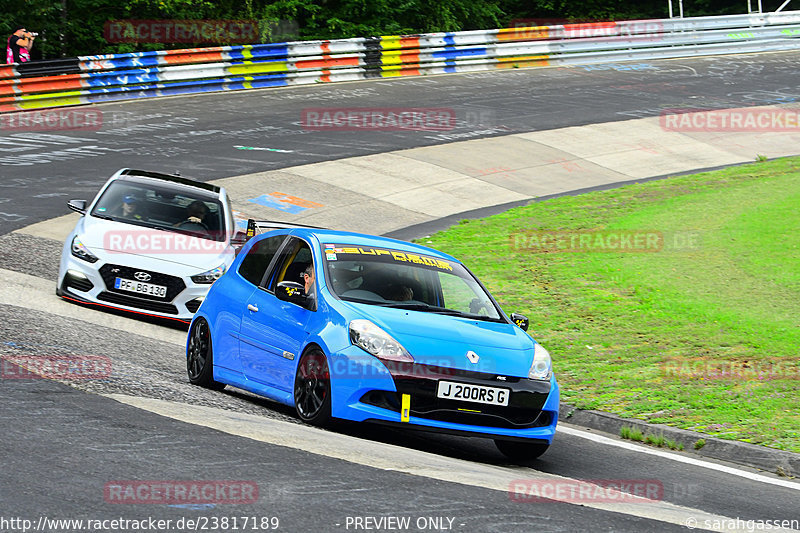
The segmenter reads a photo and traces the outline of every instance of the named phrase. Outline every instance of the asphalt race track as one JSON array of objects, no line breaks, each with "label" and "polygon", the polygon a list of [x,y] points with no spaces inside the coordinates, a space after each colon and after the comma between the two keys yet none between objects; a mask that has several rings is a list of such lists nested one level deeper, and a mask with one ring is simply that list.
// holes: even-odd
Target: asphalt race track
[{"label": "asphalt race track", "polygon": [[[53,524],[39,519],[111,520],[172,520],[161,531],[221,531],[274,529],[276,516],[279,531],[675,531],[682,530],[755,531],[759,521],[793,520],[783,530],[800,530],[800,483],[768,472],[640,446],[565,425],[544,457],[529,465],[510,465],[489,441],[347,424],[332,433],[301,425],[288,409],[240,391],[212,392],[189,385],[185,371],[183,330],[61,302],[53,293],[61,243],[42,234],[48,222],[35,233],[14,231],[67,214],[67,198],[91,198],[105,179],[121,166],[175,172],[202,180],[217,180],[333,160],[476,139],[658,116],[665,109],[707,109],[791,104],[800,98],[796,69],[800,53],[769,54],[397,79],[147,100],[98,106],[105,122],[100,130],[31,132],[0,128],[0,339],[0,355],[103,355],[113,362],[111,378],[65,383],[36,379],[0,379],[0,413],[5,466],[0,472],[0,531],[22,531],[27,519],[41,531],[138,531],[146,528]],[[443,108],[456,114],[458,125],[449,131],[317,131],[301,125],[303,109],[326,107],[357,108]],[[239,480],[257,487],[257,498],[243,503],[185,504],[116,502],[104,489],[120,480],[192,481]],[[616,501],[612,492],[604,498],[554,498],[538,502],[510,496],[509,487],[533,483],[541,490],[570,486],[576,480],[641,483],[659,488],[653,502]],[[239,517],[239,529],[212,520]],[[291,214],[275,210],[276,218],[292,219]],[[186,519],[200,521],[200,528],[186,526]]]},{"label": "asphalt race track", "polygon": [[[121,167],[177,170],[196,179],[215,179],[333,159],[489,136],[552,129],[659,115],[663,109],[711,109],[792,103],[800,98],[796,77],[796,53],[770,54],[599,65],[583,67],[535,69],[360,82],[148,100],[102,106],[104,126],[100,131],[48,132],[34,136],[24,131],[0,131],[0,171],[3,177],[0,198],[0,219],[6,232],[66,212],[64,198],[92,196],[107,176]],[[312,107],[424,107],[453,109],[460,123],[454,130],[443,132],[374,132],[311,131],[300,126],[302,109]],[[290,151],[288,152],[234,149],[234,145]]]}]

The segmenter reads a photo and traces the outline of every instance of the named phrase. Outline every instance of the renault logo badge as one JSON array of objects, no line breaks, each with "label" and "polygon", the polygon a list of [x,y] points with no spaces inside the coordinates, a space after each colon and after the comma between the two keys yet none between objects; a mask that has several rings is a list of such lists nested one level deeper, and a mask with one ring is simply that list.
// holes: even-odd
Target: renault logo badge
[{"label": "renault logo badge", "polygon": [[466,353],[466,357],[470,360],[468,361],[472,362],[473,364],[477,364],[479,360],[479,356],[475,352],[470,350]]}]

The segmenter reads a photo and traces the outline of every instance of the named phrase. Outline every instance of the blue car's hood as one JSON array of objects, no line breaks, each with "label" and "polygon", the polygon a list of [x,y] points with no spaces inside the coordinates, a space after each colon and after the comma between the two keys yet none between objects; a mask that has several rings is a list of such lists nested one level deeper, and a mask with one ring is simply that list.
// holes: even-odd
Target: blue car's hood
[{"label": "blue car's hood", "polygon": [[[534,340],[513,324],[475,320],[427,312],[415,311],[348,302],[343,302],[361,317],[372,321],[402,344],[418,363],[482,372],[525,377],[528,373],[534,357]],[[478,362],[473,364],[467,356],[469,350],[478,355]]]}]

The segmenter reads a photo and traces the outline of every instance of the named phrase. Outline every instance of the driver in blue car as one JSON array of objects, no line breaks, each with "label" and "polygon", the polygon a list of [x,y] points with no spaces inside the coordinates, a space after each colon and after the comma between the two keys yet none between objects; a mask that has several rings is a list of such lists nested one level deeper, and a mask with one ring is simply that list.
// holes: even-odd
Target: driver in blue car
[{"label": "driver in blue car", "polygon": [[303,272],[302,276],[304,283],[304,287],[307,300],[306,301],[306,307],[310,310],[316,310],[316,299],[315,276],[313,263],[310,263]]}]

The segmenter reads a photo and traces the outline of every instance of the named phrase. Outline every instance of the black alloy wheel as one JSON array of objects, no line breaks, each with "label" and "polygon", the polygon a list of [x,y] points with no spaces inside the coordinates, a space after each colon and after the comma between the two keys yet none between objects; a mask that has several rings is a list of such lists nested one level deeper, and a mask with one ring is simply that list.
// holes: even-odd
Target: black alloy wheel
[{"label": "black alloy wheel", "polygon": [[325,355],[320,349],[312,349],[303,354],[297,368],[294,389],[294,397],[297,414],[304,421],[315,426],[327,426],[331,421],[331,396],[330,373]]},{"label": "black alloy wheel", "polygon": [[221,390],[225,388],[225,384],[217,382],[213,378],[213,352],[210,331],[208,324],[203,318],[199,318],[194,323],[190,331],[189,340],[187,347],[187,371],[190,383],[214,390]]}]

